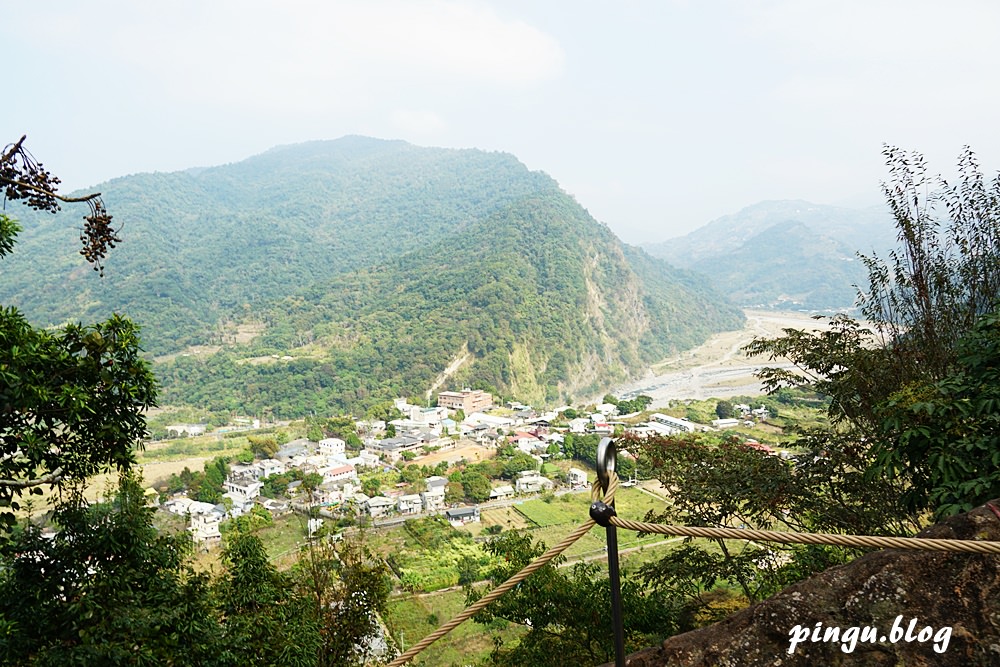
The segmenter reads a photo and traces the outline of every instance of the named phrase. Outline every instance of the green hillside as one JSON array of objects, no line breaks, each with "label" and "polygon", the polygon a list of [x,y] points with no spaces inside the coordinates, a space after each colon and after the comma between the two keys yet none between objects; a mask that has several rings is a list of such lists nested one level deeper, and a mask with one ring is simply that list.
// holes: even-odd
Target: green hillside
[{"label": "green hillside", "polygon": [[160,367],[171,400],[222,409],[258,410],[270,406],[281,414],[328,413],[396,395],[423,396],[446,367],[458,359],[466,358],[441,388],[473,385],[515,394],[524,400],[557,401],[575,393],[600,391],[673,351],[700,343],[714,331],[739,326],[743,315],[717,295],[639,251],[625,246],[564,193],[550,192],[509,207],[428,248],[408,253],[376,267],[337,278],[280,302],[264,314],[267,331],[251,343],[208,358],[183,357]]},{"label": "green hillside", "polygon": [[402,142],[350,137],[339,140],[280,147],[233,165],[166,174],[139,174],[96,185],[117,222],[124,222],[123,241],[108,260],[103,281],[79,260],[77,239],[67,229],[78,225],[73,212],[52,216],[18,210],[25,227],[18,252],[7,261],[0,290],[0,303],[16,303],[35,323],[47,325],[75,319],[92,320],[126,311],[144,327],[145,349],[156,355],[178,351],[189,345],[215,343],[221,339],[220,324],[333,275],[361,268],[430,243],[525,196],[558,186],[546,175],[528,170],[511,155],[478,151],[419,148]]},{"label": "green hillside", "polygon": [[471,384],[517,395],[525,400],[555,400],[580,392],[598,392],[673,351],[699,343],[714,331],[741,325],[741,312],[690,276],[623,244],[544,174],[529,171],[511,155],[478,151],[419,148],[405,143],[352,137],[279,148],[236,164],[176,173],[132,175],[97,186],[117,221],[124,221],[123,242],[110,256],[103,281],[80,260],[67,216],[25,216],[21,250],[6,264],[0,302],[17,304],[38,324],[97,319],[122,311],[142,325],[146,351],[157,358],[162,401],[291,417],[349,410],[397,395],[422,396],[432,390]]}]

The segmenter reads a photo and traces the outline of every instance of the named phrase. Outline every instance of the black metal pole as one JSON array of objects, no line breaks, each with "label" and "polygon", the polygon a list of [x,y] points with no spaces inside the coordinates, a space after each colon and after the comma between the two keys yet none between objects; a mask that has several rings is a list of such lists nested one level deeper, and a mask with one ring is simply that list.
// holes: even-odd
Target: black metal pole
[{"label": "black metal pole", "polygon": [[[608,556],[609,581],[611,589],[612,620],[615,650],[615,667],[625,667],[624,635],[619,558],[616,527],[605,522]],[[614,471],[616,466],[616,450],[611,438],[603,438],[599,444],[597,455],[597,472],[604,491],[607,492],[610,479],[610,473]],[[615,515],[613,501],[607,505],[610,509],[610,515]]]},{"label": "black metal pole", "polygon": [[611,591],[612,621],[613,625],[616,661],[616,667],[625,667],[624,633],[622,611],[621,589],[617,535],[615,526],[608,526],[606,530],[607,534],[609,575]]}]

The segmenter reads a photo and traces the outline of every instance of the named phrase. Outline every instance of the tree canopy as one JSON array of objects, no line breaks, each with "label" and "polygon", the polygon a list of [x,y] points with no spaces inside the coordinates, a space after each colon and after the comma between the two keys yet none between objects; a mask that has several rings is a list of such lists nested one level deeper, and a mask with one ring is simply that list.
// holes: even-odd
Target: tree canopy
[{"label": "tree canopy", "polygon": [[809,385],[831,397],[830,417],[852,433],[857,447],[866,453],[865,469],[871,481],[886,476],[901,480],[906,488],[900,499],[900,510],[916,514],[928,507],[940,515],[967,509],[982,501],[1000,495],[1000,452],[988,429],[1000,408],[993,400],[988,367],[996,348],[995,314],[1000,286],[1000,175],[987,180],[969,148],[960,156],[957,183],[929,176],[922,156],[887,147],[884,152],[891,177],[882,187],[897,226],[899,247],[884,260],[876,256],[863,257],[869,273],[869,285],[858,293],[862,319],[840,314],[830,320],[827,331],[786,330],[780,338],[756,340],[746,348],[752,354],[792,360],[796,370],[765,369],[761,375],[770,390],[789,385]]},{"label": "tree canopy", "polygon": [[[137,326],[117,314],[105,321],[90,325],[70,324],[56,330],[35,329],[14,307],[0,306],[0,521],[9,529],[23,493],[41,493],[43,488],[82,480],[111,465],[121,470],[128,468],[146,430],[142,413],[154,404],[157,387],[145,361],[141,359]],[[101,263],[118,239],[99,194],[70,198],[56,194],[57,180],[24,149],[24,138],[6,147],[0,158],[0,183],[8,200],[19,200],[38,211],[55,212],[61,202],[84,202],[90,207],[81,236],[83,256],[100,271]],[[0,213],[0,257],[6,257],[12,250],[21,227],[6,215]]]}]

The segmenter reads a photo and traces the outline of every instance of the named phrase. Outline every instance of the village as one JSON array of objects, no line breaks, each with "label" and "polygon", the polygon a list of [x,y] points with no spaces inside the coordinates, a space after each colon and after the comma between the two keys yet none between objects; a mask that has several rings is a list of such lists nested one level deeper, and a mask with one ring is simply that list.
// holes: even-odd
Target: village
[{"label": "village", "polygon": [[[222,542],[223,522],[256,512],[265,512],[275,518],[295,511],[309,516],[307,531],[311,537],[328,521],[341,525],[356,521],[378,526],[424,515],[443,515],[455,528],[480,521],[480,510],[550,492],[563,493],[589,489],[588,471],[575,466],[563,470],[547,464],[551,458],[565,458],[567,437],[608,436],[626,429],[640,435],[719,431],[736,427],[750,427],[769,418],[768,409],[734,405],[739,418],[720,418],[704,424],[655,412],[636,422],[639,413],[621,416],[615,403],[597,404],[596,411],[583,415],[568,405],[541,413],[514,400],[502,407],[494,405],[494,396],[481,390],[441,391],[435,407],[419,407],[398,398],[393,405],[402,417],[388,421],[356,421],[355,432],[365,434],[360,449],[351,452],[344,438],[329,437],[313,441],[303,438],[284,443],[271,457],[229,464],[221,502],[211,503],[191,498],[185,490],[173,493],[159,505],[163,511],[186,518],[194,542],[205,551]],[[469,492],[449,469],[488,460],[502,451],[517,458],[520,469],[488,480],[489,488]],[[404,472],[406,479],[384,489],[361,481],[377,473]],[[178,423],[167,428],[173,433],[202,434],[206,425]],[[268,481],[280,475],[290,480],[282,493],[267,493]],[[259,421],[245,420],[239,428],[251,431],[260,428]],[[747,438],[746,444],[772,454],[771,448]]]}]

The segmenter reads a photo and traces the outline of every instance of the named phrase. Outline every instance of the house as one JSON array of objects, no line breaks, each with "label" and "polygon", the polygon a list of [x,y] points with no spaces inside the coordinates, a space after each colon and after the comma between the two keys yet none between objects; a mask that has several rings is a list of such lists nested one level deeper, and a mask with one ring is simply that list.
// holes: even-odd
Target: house
[{"label": "house", "polygon": [[543,451],[547,448],[547,444],[544,440],[533,434],[520,431],[508,437],[508,442],[521,451],[528,454],[532,454],[539,450]]},{"label": "house", "polygon": [[505,500],[514,496],[515,490],[511,485],[503,485],[492,489],[489,496],[490,500]]},{"label": "house", "polygon": [[397,500],[398,510],[401,514],[415,514],[420,513],[423,508],[423,502],[421,495],[415,494],[401,495]]},{"label": "house", "polygon": [[290,503],[286,501],[266,498],[258,498],[256,503],[265,508],[274,518],[288,514],[291,510]]},{"label": "house", "polygon": [[447,519],[453,527],[460,527],[466,524],[480,521],[480,514],[479,507],[467,507],[448,509],[445,513]]},{"label": "house", "polygon": [[425,511],[434,511],[442,509],[445,503],[445,486],[432,487],[428,486],[427,490],[421,493],[420,497]]},{"label": "house", "polygon": [[421,449],[425,441],[420,438],[409,435],[404,435],[395,437],[374,441],[366,445],[366,449],[372,453],[381,455],[386,458],[389,462],[394,463],[402,458],[403,452],[415,452]]},{"label": "house", "polygon": [[505,417],[495,415],[491,415],[480,412],[475,412],[466,416],[464,423],[470,426],[483,425],[489,428],[498,429],[509,429],[515,425],[515,420]]},{"label": "house", "polygon": [[275,458],[286,462],[297,457],[306,455],[310,448],[308,439],[296,439],[281,446],[275,455]]},{"label": "house", "polygon": [[762,444],[758,441],[754,439],[747,439],[743,444],[747,447],[761,452],[766,454],[773,455],[778,454],[775,450],[767,445]]},{"label": "house", "polygon": [[357,476],[353,466],[344,464],[346,465],[335,466],[327,469],[323,472],[324,483],[329,483],[353,479]]},{"label": "house", "polygon": [[576,418],[569,421],[569,431],[572,433],[586,433],[586,428],[591,422],[589,418]]},{"label": "house", "polygon": [[568,472],[569,483],[575,488],[586,486],[588,483],[587,473],[581,469],[575,468],[570,468]]},{"label": "house", "polygon": [[286,465],[276,459],[265,459],[257,462],[256,464],[259,471],[260,480],[276,474],[283,474],[286,470]]},{"label": "house", "polygon": [[447,391],[438,393],[437,406],[453,410],[461,410],[467,415],[476,412],[480,412],[493,406],[493,395],[479,390],[473,390],[469,388],[465,388],[460,392]]},{"label": "house", "polygon": [[207,546],[221,541],[220,523],[225,517],[225,510],[209,503],[193,501],[188,505],[189,521],[188,531],[192,534],[195,544]]},{"label": "house", "polygon": [[610,403],[603,403],[596,406],[598,412],[604,415],[614,415],[618,414],[618,409],[617,405]]},{"label": "house", "polygon": [[227,495],[229,495],[233,498],[234,504],[243,505],[250,503],[259,496],[264,484],[254,477],[250,475],[235,477],[231,476],[225,481],[224,486]]},{"label": "house", "polygon": [[655,413],[650,416],[650,421],[645,425],[656,431],[668,435],[676,433],[692,433],[706,428],[686,419],[677,418],[659,413]]},{"label": "house", "polygon": [[723,418],[721,419],[712,420],[711,424],[714,428],[722,430],[739,426],[741,420],[733,418]]},{"label": "house", "polygon": [[256,478],[260,477],[261,470],[256,463],[232,463],[229,467],[229,476],[234,478],[245,477],[251,477]]},{"label": "house", "polygon": [[195,501],[185,496],[177,496],[166,501],[160,506],[163,510],[179,516],[188,516],[190,507]]},{"label": "house", "polygon": [[614,430],[611,424],[605,421],[600,422],[594,422],[592,432],[599,435],[613,435]]},{"label": "house", "polygon": [[428,489],[435,488],[445,488],[447,485],[449,480],[447,478],[440,476],[431,476],[424,479]]},{"label": "house", "polygon": [[527,470],[519,473],[515,483],[515,489],[518,494],[536,493],[553,487],[554,483],[549,479],[540,475],[536,470]]},{"label": "house", "polygon": [[378,455],[370,451],[361,451],[358,456],[346,460],[347,464],[357,467],[377,467],[381,465],[381,461]]},{"label": "house", "polygon": [[384,496],[374,496],[365,501],[365,509],[372,518],[376,518],[387,514],[396,506],[396,502],[391,499]]},{"label": "house", "polygon": [[335,437],[320,440],[318,444],[318,450],[320,454],[333,457],[338,456],[344,456],[346,449],[346,444],[344,440]]},{"label": "house", "polygon": [[214,512],[209,514],[196,514],[191,516],[188,530],[192,535],[193,541],[197,544],[203,546],[207,546],[221,542],[221,532],[219,526],[224,515]]}]

